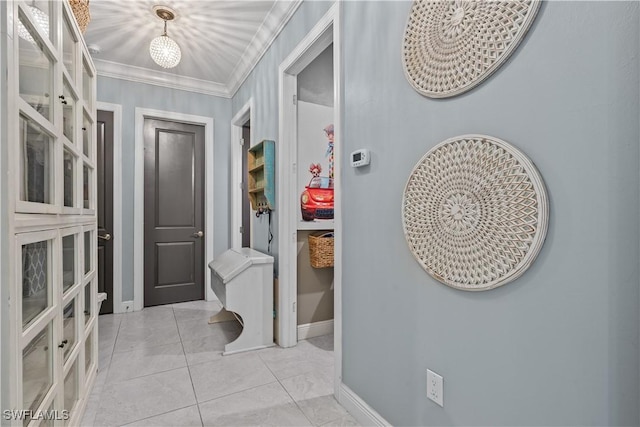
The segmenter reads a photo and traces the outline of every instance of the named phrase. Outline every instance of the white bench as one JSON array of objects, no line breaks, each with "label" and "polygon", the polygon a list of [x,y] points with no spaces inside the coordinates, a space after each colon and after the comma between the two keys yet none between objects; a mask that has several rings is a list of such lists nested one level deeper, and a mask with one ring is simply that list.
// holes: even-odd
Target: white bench
[{"label": "white bench", "polygon": [[229,249],[208,264],[211,271],[211,285],[212,289],[224,307],[223,311],[212,317],[210,324],[223,316],[229,316],[224,310],[233,314],[243,326],[243,330],[236,340],[226,345],[223,355],[273,346],[273,257],[254,250],[250,248]]}]

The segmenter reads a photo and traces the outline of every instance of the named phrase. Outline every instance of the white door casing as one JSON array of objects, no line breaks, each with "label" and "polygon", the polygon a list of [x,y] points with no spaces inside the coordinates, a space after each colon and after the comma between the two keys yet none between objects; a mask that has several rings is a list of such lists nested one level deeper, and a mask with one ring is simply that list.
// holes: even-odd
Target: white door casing
[{"label": "white door casing", "polygon": [[[242,233],[240,233],[240,228],[242,224],[242,192],[241,183],[246,183],[246,178],[242,174],[242,168],[244,148],[240,142],[242,138],[242,127],[246,122],[255,123],[254,101],[251,97],[240,109],[236,114],[231,121],[231,171],[230,194],[231,203],[230,212],[230,220],[231,231],[230,242],[232,248],[240,248],[242,245]],[[250,238],[251,246],[253,246],[253,227],[250,231]],[[250,141],[244,141],[244,145],[253,143],[253,132]]]}]

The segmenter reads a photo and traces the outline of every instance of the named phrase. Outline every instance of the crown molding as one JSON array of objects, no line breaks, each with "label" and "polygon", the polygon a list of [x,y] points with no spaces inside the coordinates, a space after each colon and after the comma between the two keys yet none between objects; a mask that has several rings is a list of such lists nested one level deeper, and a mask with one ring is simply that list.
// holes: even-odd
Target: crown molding
[{"label": "crown molding", "polygon": [[141,67],[127,65],[110,61],[95,59],[93,60],[99,76],[107,77],[154,85],[169,88],[216,96],[227,98],[231,98],[231,94],[228,90],[226,85],[220,83],[174,74]]},{"label": "crown molding", "polygon": [[301,4],[303,0],[295,0],[291,1],[275,1],[273,6],[262,25],[254,36],[251,42],[247,47],[240,60],[232,72],[227,86],[229,94],[233,96],[272,44],[291,18]]},{"label": "crown molding", "polygon": [[228,98],[233,97],[239,88],[272,44],[301,4],[303,0],[294,0],[292,1],[275,1],[271,10],[245,50],[238,63],[230,74],[230,79],[226,84],[169,73],[151,69],[98,59],[93,60],[99,76],[108,77],[198,93]]}]

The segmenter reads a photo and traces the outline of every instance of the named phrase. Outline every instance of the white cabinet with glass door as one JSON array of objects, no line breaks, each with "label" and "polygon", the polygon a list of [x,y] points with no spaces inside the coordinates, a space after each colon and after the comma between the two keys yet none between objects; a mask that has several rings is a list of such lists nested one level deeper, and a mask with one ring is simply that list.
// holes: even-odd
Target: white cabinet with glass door
[{"label": "white cabinet with glass door", "polygon": [[3,403],[20,414],[20,410],[28,410],[9,422],[14,425],[78,425],[97,371],[97,263],[96,206],[95,69],[67,1],[6,1],[7,29],[8,99],[7,105],[8,161],[9,233],[13,240],[10,244],[9,259],[10,355],[3,363],[8,365],[9,396],[3,396]]}]

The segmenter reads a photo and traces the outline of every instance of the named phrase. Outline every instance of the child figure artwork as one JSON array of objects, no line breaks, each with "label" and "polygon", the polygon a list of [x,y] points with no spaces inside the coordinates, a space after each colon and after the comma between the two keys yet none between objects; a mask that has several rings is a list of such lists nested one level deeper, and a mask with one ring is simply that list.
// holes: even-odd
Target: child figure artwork
[{"label": "child figure artwork", "polygon": [[303,221],[326,220],[332,220],[334,217],[334,187],[333,183],[334,175],[334,128],[332,124],[326,126],[323,130],[328,141],[325,156],[328,160],[329,166],[327,176],[322,176],[323,169],[320,162],[310,164],[309,171],[312,177],[308,184],[305,187],[300,198],[301,216]]},{"label": "child figure artwork", "polygon": [[329,123],[324,129],[324,131],[328,140],[328,144],[326,154],[325,156],[329,158],[329,177],[333,179],[334,177],[334,125]]},{"label": "child figure artwork", "polygon": [[319,162],[316,164],[312,163],[309,168],[309,171],[312,175],[312,177],[319,177],[321,172],[322,172],[322,168]]}]

